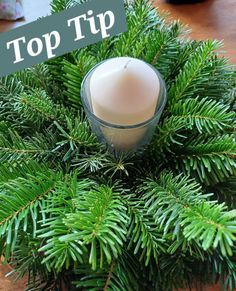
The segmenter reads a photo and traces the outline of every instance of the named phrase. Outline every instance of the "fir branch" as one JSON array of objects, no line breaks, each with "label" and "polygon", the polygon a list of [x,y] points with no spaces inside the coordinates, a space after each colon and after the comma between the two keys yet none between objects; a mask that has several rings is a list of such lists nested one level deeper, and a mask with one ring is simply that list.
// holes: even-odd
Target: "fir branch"
[{"label": "fir branch", "polygon": [[190,207],[196,203],[201,201],[205,201],[212,194],[203,194],[201,191],[201,186],[192,179],[185,177],[181,177],[181,175],[174,177],[172,173],[165,172],[161,174],[161,175],[158,181],[152,179],[145,181],[141,189],[145,203],[145,207],[148,213],[153,215],[156,223],[162,228],[163,228],[164,234],[173,228],[173,222],[174,224],[173,237],[177,235],[180,227],[181,219],[181,212],[186,208]]},{"label": "fir branch", "polygon": [[[0,185],[0,198],[1,204],[5,206],[0,211],[0,234],[2,238],[6,235],[5,240],[6,244],[10,246],[12,251],[14,250],[18,231],[23,229],[24,233],[28,228],[32,228],[33,237],[35,237],[35,233],[37,228],[37,221],[42,204],[41,204],[45,197],[52,191],[55,186],[55,184],[60,178],[60,174],[56,174],[49,170],[45,171],[44,167],[41,172],[37,172],[35,176],[28,174],[26,178],[19,177],[13,180],[10,180]],[[4,252],[2,248],[1,253]]]},{"label": "fir branch", "polygon": [[38,252],[38,248],[42,242],[37,238],[32,238],[30,232],[26,233],[27,232],[19,232],[17,238],[17,242],[14,251],[14,256],[11,257],[10,265],[12,268],[11,274],[15,280],[21,279],[26,276],[28,277],[27,287],[26,285],[27,290],[31,290],[31,287],[37,288],[39,287],[43,288],[46,284],[48,277],[50,277],[45,267],[41,264],[42,260],[42,254]]},{"label": "fir branch", "polygon": [[92,133],[88,124],[85,120],[81,120],[81,118],[77,117],[73,119],[66,116],[66,128],[63,128],[59,123],[55,121],[54,123],[58,129],[62,140],[61,140],[56,143],[56,147],[54,150],[55,153],[65,147],[63,160],[66,161],[79,153],[81,148],[85,148],[87,149],[91,148],[95,149],[99,147],[98,146],[97,140],[94,134]]},{"label": "fir branch", "polygon": [[57,13],[67,9],[71,7],[80,1],[72,0],[52,0],[51,3],[51,13],[54,14],[52,13]]},{"label": "fir branch", "polygon": [[190,174],[196,177],[203,183],[207,185],[215,184],[220,182],[227,178],[236,173],[236,146],[235,141],[233,135],[223,135],[223,136],[212,138],[205,138],[205,139],[201,136],[187,143],[176,156],[177,167],[183,171],[188,175]]},{"label": "fir branch", "polygon": [[100,258],[100,265],[102,268],[103,262],[103,257],[105,257],[107,262],[111,263],[113,257],[117,258],[118,254],[120,254],[122,249],[123,243],[126,239],[125,235],[127,231],[126,226],[128,222],[128,218],[126,213],[126,209],[121,200],[120,193],[117,193],[107,186],[102,186],[97,189],[92,190],[79,198],[76,202],[78,210],[74,213],[65,215],[64,223],[73,230],[73,234],[67,236],[61,237],[62,241],[76,240],[81,239],[85,245],[90,244],[90,249],[89,262],[92,266],[93,270],[95,270],[97,266],[97,259]]},{"label": "fir branch", "polygon": [[127,20],[128,30],[124,33],[119,36],[114,44],[113,53],[112,51],[112,56],[126,56],[132,54],[129,50],[136,46],[137,46],[137,39],[141,40],[140,37],[146,33],[148,29],[152,29],[154,27],[163,25],[164,20],[158,15],[155,10],[149,2],[145,0],[141,0],[135,1],[134,6],[130,5],[127,9]]},{"label": "fir branch", "polygon": [[[50,192],[51,192],[54,187],[54,183],[48,183],[49,181],[45,181],[45,184],[39,183],[46,179],[44,175],[40,176],[39,174],[37,178],[31,177],[33,181],[29,181],[27,185],[26,181],[29,179],[19,178],[15,180],[9,181],[2,186],[3,195],[1,195],[1,200],[3,204],[4,202],[5,207],[4,211],[1,209],[0,222],[1,226],[10,221],[14,216],[18,216],[18,214],[33,205],[36,201],[41,199],[45,196]],[[15,201],[15,205],[12,209],[12,202],[8,201],[12,198],[13,192],[9,193],[15,188],[16,190],[14,194],[17,198]],[[25,191],[27,188],[32,190],[32,187],[36,193],[25,193]],[[26,199],[25,194],[28,196],[31,194],[31,196]],[[22,185],[24,185],[24,192],[22,190]],[[23,202],[27,202],[27,204],[22,204]],[[8,214],[11,210],[13,213]],[[50,175],[48,179],[51,179]],[[16,207],[19,208],[16,211]],[[41,185],[38,187],[36,186]],[[28,201],[26,200],[31,199]]]},{"label": "fir branch", "polygon": [[18,128],[22,128],[24,122],[20,119],[18,114],[14,110],[14,98],[23,92],[24,88],[22,84],[13,76],[8,76],[0,79],[0,120],[11,123],[11,127]]},{"label": "fir branch", "polygon": [[220,183],[216,184],[212,187],[209,188],[212,189],[218,201],[221,203],[225,202],[230,209],[235,209],[236,207],[236,177],[234,176],[232,176]]},{"label": "fir branch", "polygon": [[[179,56],[178,55],[178,42],[171,36],[169,32],[165,33],[159,30],[155,30],[146,35],[146,40],[147,44],[145,50],[143,54],[143,59],[157,68],[165,78],[169,76],[171,72],[170,73],[170,69],[176,61],[176,60]],[[165,57],[168,52],[168,58]]]},{"label": "fir branch", "polygon": [[129,228],[129,231],[127,235],[130,239],[129,243],[128,248],[134,247],[134,255],[139,254],[140,260],[145,260],[145,265],[147,266],[153,257],[157,264],[158,260],[158,257],[161,252],[165,252],[165,239],[163,239],[162,234],[159,228],[155,222],[152,218],[144,209],[144,205],[138,201],[129,197],[126,202],[127,203],[128,211],[131,220]]},{"label": "fir branch", "polygon": [[77,55],[72,55],[74,60],[74,63],[69,62],[65,60],[64,60],[62,64],[63,66],[63,83],[66,89],[66,93],[65,93],[69,100],[70,104],[76,108],[81,107],[80,93],[81,85],[83,79],[88,72],[96,63],[96,58],[88,53],[86,49],[84,49],[79,51]]},{"label": "fir branch", "polygon": [[[76,262],[83,263],[83,254],[87,252],[87,248],[83,244],[81,240],[66,241],[66,242],[61,239],[61,237],[66,236],[70,233],[70,229],[64,223],[62,218],[58,217],[50,220],[44,224],[43,230],[43,234],[39,235],[40,239],[41,238],[47,239],[45,245],[39,248],[39,252],[43,252],[44,256],[43,261],[42,259],[42,264],[45,264],[47,268],[50,272],[54,270],[55,272],[60,273],[65,266],[67,270],[72,262]],[[40,234],[42,231],[37,233]]]},{"label": "fir branch", "polygon": [[32,122],[37,123],[44,121],[52,121],[56,119],[57,112],[56,111],[55,105],[52,101],[47,95],[45,91],[39,90],[36,89],[29,94],[23,93],[15,100],[15,108],[23,118]]},{"label": "fir branch", "polygon": [[186,63],[189,59],[189,56],[193,54],[197,48],[201,45],[201,42],[198,42],[194,40],[189,40],[178,39],[177,51],[177,57],[170,67],[170,72],[165,81],[166,81],[168,87],[171,87],[174,83],[176,78],[180,73],[183,69]]},{"label": "fir branch", "polygon": [[8,76],[0,79],[0,101],[5,101],[10,98],[17,95],[22,93],[24,89],[23,85],[13,76]]},{"label": "fir branch", "polygon": [[173,21],[170,25],[168,29],[169,34],[174,38],[179,38],[189,34],[191,31],[191,29],[189,29],[188,25],[184,25],[184,24],[179,21],[181,20],[173,20]]},{"label": "fir branch", "polygon": [[38,172],[46,170],[48,168],[45,164],[41,164],[36,161],[32,160],[25,162],[27,161],[17,162],[17,161],[13,164],[9,162],[3,163],[0,166],[0,185],[4,185],[4,183],[14,180],[19,177],[21,177],[26,178],[28,174],[34,175]]},{"label": "fir branch", "polygon": [[121,177],[122,175],[129,176],[129,172],[132,170],[135,171],[139,170],[135,167],[134,168],[134,163],[126,157],[122,157],[116,158],[109,153],[108,152],[102,153],[101,151],[97,153],[86,154],[82,155],[78,155],[73,161],[73,166],[78,168],[81,172],[85,173],[87,172],[92,173],[100,171],[100,174],[108,176],[112,179],[115,175]]},{"label": "fir branch", "polygon": [[[113,47],[116,40],[116,38],[105,38],[107,39],[102,39],[104,40],[93,45],[88,47],[87,50],[89,50],[88,58],[90,55],[96,59],[91,58],[92,63],[95,59],[96,61],[96,63],[103,61],[111,57],[111,52],[113,51]],[[89,57],[88,59],[90,60]]]},{"label": "fir branch", "polygon": [[18,160],[23,160],[27,158],[30,159],[42,159],[46,158],[52,154],[51,150],[49,149],[47,144],[45,144],[45,139],[38,135],[30,139],[23,139],[17,132],[9,130],[7,136],[5,133],[4,135],[0,133],[0,162],[4,163],[5,162],[10,162]]},{"label": "fir branch", "polygon": [[235,113],[229,110],[229,106],[223,104],[214,100],[209,100],[208,98],[204,98],[200,100],[198,98],[194,99],[190,98],[186,100],[181,100],[175,104],[173,106],[170,111],[172,115],[186,120],[186,127],[192,130],[194,126],[198,129],[199,133],[203,133],[208,132],[206,133],[212,134],[213,132],[217,133],[224,129],[229,129],[234,127],[235,119]]},{"label": "fir branch", "polygon": [[228,64],[228,60],[224,56],[220,56],[213,54],[210,58],[208,62],[207,66],[204,70],[208,75],[208,79],[203,83],[202,84],[202,96],[207,96],[210,98],[222,101],[227,104],[229,105],[229,101],[228,98],[225,98],[226,93],[230,88],[234,88],[235,86],[235,68],[231,65]]},{"label": "fir branch", "polygon": [[228,211],[224,205],[209,201],[206,200],[209,194],[202,194],[199,190],[200,185],[185,177],[181,179],[181,176],[173,177],[172,173],[165,173],[160,176],[159,182],[154,181],[146,182],[142,188],[145,205],[149,213],[153,215],[157,223],[164,228],[164,234],[168,231],[170,227],[173,229],[173,234],[177,235],[182,226],[182,232],[186,239],[190,241],[193,240],[200,241],[203,249],[215,248],[220,247],[221,252],[224,256],[228,255],[232,255],[232,247],[236,238],[236,224],[235,219],[236,215],[236,211]]},{"label": "fir branch", "polygon": [[91,290],[98,290],[96,291],[105,290],[126,290],[128,291],[139,290],[139,286],[137,282],[137,273],[134,271],[137,271],[138,267],[137,261],[126,253],[123,253],[122,256],[117,259],[112,261],[110,265],[107,265],[102,268],[98,269],[95,271],[91,270],[90,265],[80,265],[76,270],[77,278],[79,275],[79,279],[76,278],[76,280],[74,283],[77,288],[83,288]]},{"label": "fir branch", "polygon": [[169,91],[169,102],[173,105],[177,101],[184,98],[196,96],[196,91],[198,96],[202,89],[203,84],[207,78],[210,72],[208,71],[205,72],[204,70],[208,64],[209,60],[213,53],[220,45],[220,43],[216,41],[206,41],[200,46],[196,49],[195,53],[193,53],[185,64],[182,71],[180,72],[175,81],[171,87]]},{"label": "fir branch", "polygon": [[109,162],[108,155],[100,152],[92,154],[85,154],[79,155],[73,159],[72,164],[73,167],[77,168],[80,172],[85,173],[88,171],[90,173],[98,172],[100,170],[104,169],[106,164]]},{"label": "fir branch", "polygon": [[183,131],[184,127],[185,129],[186,124],[185,120],[174,116],[171,116],[171,117],[164,119],[161,125],[157,127],[157,130],[153,138],[152,142],[150,146],[150,150],[152,154],[159,159],[163,159],[161,158],[167,159],[171,155],[169,154],[174,152],[177,146],[182,146],[185,141],[187,137]]},{"label": "fir branch", "polygon": [[14,101],[14,110],[19,114],[22,119],[32,123],[39,126],[45,126],[56,121],[62,124],[66,123],[64,118],[73,116],[73,110],[70,111],[65,107],[61,105],[54,102],[51,97],[49,97],[45,91],[37,89],[32,89],[29,94],[23,93],[16,97]]},{"label": "fir branch", "polygon": [[105,291],[109,290],[108,289],[108,287],[111,281],[112,277],[113,270],[115,266],[115,261],[114,259],[111,263],[110,268],[109,266],[109,271],[106,281],[105,285],[103,289]]},{"label": "fir branch", "polygon": [[124,155],[124,156],[117,157],[117,158],[109,154],[107,154],[107,161],[103,166],[104,175],[107,175],[111,177],[111,178],[117,175],[118,177],[122,177],[122,175],[127,176],[129,176],[129,174],[132,170],[134,172],[140,170],[135,167],[131,157],[129,158]]},{"label": "fir branch", "polygon": [[181,225],[184,226],[183,235],[189,240],[194,239],[198,239],[202,242],[202,246],[204,250],[208,249],[212,246],[215,248],[220,247],[221,252],[223,256],[232,255],[232,248],[236,239],[235,232],[236,234],[236,223],[235,219],[236,215],[236,211],[234,210],[228,211],[224,204],[203,203],[197,205],[194,207],[186,209],[182,216],[182,220]]},{"label": "fir branch", "polygon": [[[87,247],[83,244],[82,237],[77,239],[71,228],[66,225],[63,220],[68,213],[75,213],[76,208],[73,199],[77,199],[78,193],[82,194],[87,191],[96,184],[93,182],[87,179],[77,181],[77,176],[75,175],[64,177],[63,181],[59,181],[53,191],[48,197],[43,209],[42,210],[42,214],[44,218],[41,223],[40,229],[36,232],[38,237],[43,240],[43,244],[38,251],[43,253],[42,264],[51,272],[53,270],[59,274],[64,268],[68,269],[71,264],[77,262],[83,263],[84,259],[84,256],[87,252]],[[64,239],[69,236],[69,240]]]},{"label": "fir branch", "polygon": [[[207,273],[209,273],[213,275],[213,282],[220,281],[221,284],[225,291],[226,290],[235,290],[236,286],[236,251],[234,247],[234,249],[233,256],[229,257],[226,257],[222,256],[219,252],[215,252],[213,256],[207,255],[205,259],[202,270],[202,275],[204,274],[206,275],[206,270],[208,271]],[[208,279],[208,276],[206,276],[206,281],[207,283]]]},{"label": "fir branch", "polygon": [[228,93],[227,91],[226,97],[225,99],[229,100],[231,110],[234,110],[236,113],[236,90],[235,85],[231,90],[230,89]]},{"label": "fir branch", "polygon": [[[166,254],[160,256],[159,262],[158,266],[154,266],[152,271],[154,290],[164,290],[169,291],[181,289],[192,290],[195,286],[196,290],[201,290],[204,275],[206,275],[206,271],[199,276],[198,269],[201,264],[202,264],[202,260],[196,257],[194,257],[192,252],[178,252],[172,255]],[[212,274],[208,273],[207,279],[204,283],[208,285],[212,283],[214,285],[215,281],[213,281]],[[196,263],[198,267],[196,269]]]},{"label": "fir branch", "polygon": [[50,75],[48,65],[44,64],[39,64],[32,67],[33,68],[28,68],[22,71],[16,72],[15,76],[19,82],[20,81],[26,90],[39,89],[43,89],[48,92],[49,90],[50,92],[50,86],[52,82],[52,76]]}]

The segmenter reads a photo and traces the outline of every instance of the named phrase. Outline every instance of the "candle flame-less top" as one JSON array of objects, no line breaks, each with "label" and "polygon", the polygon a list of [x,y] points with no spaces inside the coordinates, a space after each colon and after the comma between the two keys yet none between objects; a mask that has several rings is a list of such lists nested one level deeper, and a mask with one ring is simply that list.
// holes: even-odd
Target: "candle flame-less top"
[{"label": "candle flame-less top", "polygon": [[160,88],[160,81],[154,69],[146,63],[138,59],[126,57],[120,57],[107,60],[97,67],[91,76],[90,85],[91,100],[94,114],[99,118],[109,123],[117,125],[134,125],[139,124],[148,120],[155,114]]}]

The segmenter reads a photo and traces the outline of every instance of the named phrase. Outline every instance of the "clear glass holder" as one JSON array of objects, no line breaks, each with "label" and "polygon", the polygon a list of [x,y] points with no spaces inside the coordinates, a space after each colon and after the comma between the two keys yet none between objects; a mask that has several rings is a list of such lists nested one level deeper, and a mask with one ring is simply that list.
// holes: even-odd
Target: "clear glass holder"
[{"label": "clear glass holder", "polygon": [[151,140],[153,136],[156,126],[159,121],[167,100],[167,92],[165,83],[160,73],[152,66],[148,64],[156,73],[160,83],[160,89],[155,111],[154,115],[146,121],[138,124],[125,126],[126,125],[122,125],[112,124],[107,122],[97,117],[93,112],[90,89],[90,81],[94,70],[103,62],[99,63],[88,72],[83,81],[81,87],[81,97],[85,112],[90,123],[92,130],[97,137],[98,141],[106,146],[109,152],[118,157],[133,154],[137,151],[143,149]]}]

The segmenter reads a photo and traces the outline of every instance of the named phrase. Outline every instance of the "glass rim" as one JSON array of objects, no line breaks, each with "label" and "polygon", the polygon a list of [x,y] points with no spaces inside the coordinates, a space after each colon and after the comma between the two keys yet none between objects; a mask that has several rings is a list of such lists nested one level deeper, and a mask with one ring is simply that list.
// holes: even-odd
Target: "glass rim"
[{"label": "glass rim", "polygon": [[116,57],[112,58],[109,58],[100,62],[90,69],[83,79],[82,83],[81,84],[81,98],[84,108],[85,106],[85,111],[87,111],[89,115],[101,124],[105,126],[110,128],[127,129],[132,129],[141,127],[146,125],[152,122],[163,110],[166,104],[167,100],[167,94],[166,85],[164,80],[161,74],[155,67],[148,63],[140,59],[138,60],[142,61],[148,65],[154,70],[157,75],[160,82],[160,94],[158,95],[162,96],[160,103],[157,109],[152,117],[145,121],[137,124],[131,125],[125,125],[113,124],[103,120],[95,115],[90,109],[85,99],[86,97],[85,86],[88,79],[92,73],[98,66],[107,61],[113,59],[118,58]]}]

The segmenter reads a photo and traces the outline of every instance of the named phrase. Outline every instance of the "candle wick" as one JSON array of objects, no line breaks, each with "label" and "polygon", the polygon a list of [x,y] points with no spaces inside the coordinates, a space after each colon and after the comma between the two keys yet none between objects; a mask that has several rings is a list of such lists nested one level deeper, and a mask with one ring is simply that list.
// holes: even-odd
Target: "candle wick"
[{"label": "candle wick", "polygon": [[128,60],[124,67],[124,69],[127,69],[128,65],[132,60]]}]

